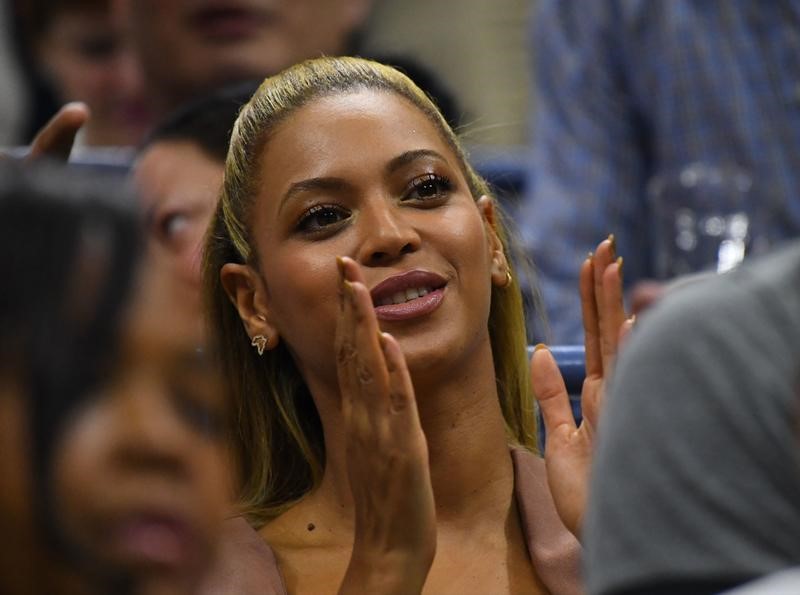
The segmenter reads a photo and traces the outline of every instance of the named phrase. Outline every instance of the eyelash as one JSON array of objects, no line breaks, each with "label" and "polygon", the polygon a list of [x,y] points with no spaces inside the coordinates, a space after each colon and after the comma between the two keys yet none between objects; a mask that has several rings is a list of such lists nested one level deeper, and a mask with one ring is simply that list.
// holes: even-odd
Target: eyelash
[{"label": "eyelash", "polygon": [[[306,233],[312,233],[319,232],[337,224],[350,217],[350,212],[338,205],[332,204],[319,204],[311,207],[302,214],[297,225],[297,229]],[[339,219],[330,223],[319,225],[313,225],[319,222],[316,218],[323,214],[335,214]]]},{"label": "eyelash", "polygon": [[[437,174],[429,173],[412,180],[406,193],[403,200],[409,200],[430,201],[443,198],[453,189],[453,184],[449,178]],[[433,184],[436,186],[436,193],[432,196],[423,197],[417,196],[418,197],[411,196],[415,193],[419,193],[420,189]]]},{"label": "eyelash", "polygon": [[[309,208],[300,216],[296,228],[303,233],[312,234],[335,229],[336,225],[350,218],[350,211],[336,204],[318,204]],[[422,203],[444,199],[454,187],[451,180],[445,176],[429,173],[414,179],[410,182],[402,198],[403,201],[417,201]],[[431,196],[420,196],[420,191],[433,185],[436,193]],[[319,219],[321,215],[334,216],[337,220],[320,224]]]}]

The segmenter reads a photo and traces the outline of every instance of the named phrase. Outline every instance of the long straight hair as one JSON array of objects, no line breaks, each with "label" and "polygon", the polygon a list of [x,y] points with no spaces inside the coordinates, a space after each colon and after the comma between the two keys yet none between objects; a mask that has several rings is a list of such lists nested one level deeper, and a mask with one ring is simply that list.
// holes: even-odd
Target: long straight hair
[{"label": "long straight hair", "polygon": [[[255,354],[238,313],[221,286],[220,271],[226,262],[256,265],[250,226],[252,206],[260,184],[259,162],[264,149],[276,127],[298,108],[319,98],[368,90],[392,93],[410,102],[432,122],[443,139],[453,149],[474,199],[490,194],[488,185],[470,165],[456,136],[431,100],[405,75],[390,67],[359,58],[322,58],[298,64],[264,81],[241,112],[234,127],[225,168],[222,193],[207,238],[204,257],[204,294],[212,336],[219,346],[223,369],[235,405],[235,451],[240,473],[242,511],[256,527],[278,515],[319,484],[326,460],[321,421],[308,389],[284,343],[260,357]],[[536,440],[532,398],[528,379],[525,329],[522,296],[514,274],[510,286],[492,289],[491,308],[488,323],[495,366],[497,390],[510,442],[535,450]],[[511,253],[505,225],[501,214],[495,228],[507,254]]]}]

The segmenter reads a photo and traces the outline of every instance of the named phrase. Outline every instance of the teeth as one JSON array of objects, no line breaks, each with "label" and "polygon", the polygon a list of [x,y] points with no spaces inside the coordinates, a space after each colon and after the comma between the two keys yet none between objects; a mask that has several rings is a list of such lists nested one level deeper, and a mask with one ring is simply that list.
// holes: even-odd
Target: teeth
[{"label": "teeth", "polygon": [[419,288],[411,288],[396,293],[390,297],[386,297],[380,300],[377,305],[382,306],[397,304],[401,304],[426,295],[430,293],[433,290],[424,286]]}]

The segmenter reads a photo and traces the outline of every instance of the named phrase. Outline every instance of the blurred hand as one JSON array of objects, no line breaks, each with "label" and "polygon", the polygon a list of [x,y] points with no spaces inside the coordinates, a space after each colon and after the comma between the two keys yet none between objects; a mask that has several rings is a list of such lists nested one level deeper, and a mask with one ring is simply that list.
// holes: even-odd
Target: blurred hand
[{"label": "blurred hand", "polygon": [[633,315],[638,315],[642,312],[653,305],[668,293],[674,290],[689,284],[715,277],[718,273],[711,271],[701,271],[699,272],[679,276],[667,281],[644,280],[635,284],[630,293],[630,298]]},{"label": "blurred hand", "polygon": [[667,284],[663,282],[651,280],[645,280],[635,284],[630,293],[630,302],[633,314],[638,316],[642,312],[654,304],[663,297],[667,290]]},{"label": "blurred hand", "polygon": [[565,385],[553,356],[544,346],[537,346],[531,361],[531,377],[533,389],[543,416],[546,433],[545,459],[550,489],[561,520],[572,533],[579,537],[587,498],[589,476],[597,424],[603,401],[605,379],[611,374],[620,340],[632,325],[632,320],[626,319],[622,293],[622,259],[616,257],[613,236],[599,244],[595,254],[587,258],[580,270],[580,290],[585,339],[586,377],[582,388],[581,401],[583,419],[580,426],[576,426]]},{"label": "blurred hand", "polygon": [[77,134],[80,129],[89,119],[90,113],[86,104],[79,102],[73,102],[63,106],[37,134],[31,144],[26,160],[31,160],[46,157],[67,161],[71,152]]},{"label": "blurred hand", "polygon": [[339,260],[341,279],[341,310],[337,326],[336,344],[338,373],[345,429],[349,479],[355,506],[355,535],[353,553],[339,593],[409,594],[421,592],[434,557],[436,544],[436,520],[426,441],[420,422],[413,388],[404,357],[396,340],[389,334],[380,332],[372,301],[359,266],[348,257]]}]

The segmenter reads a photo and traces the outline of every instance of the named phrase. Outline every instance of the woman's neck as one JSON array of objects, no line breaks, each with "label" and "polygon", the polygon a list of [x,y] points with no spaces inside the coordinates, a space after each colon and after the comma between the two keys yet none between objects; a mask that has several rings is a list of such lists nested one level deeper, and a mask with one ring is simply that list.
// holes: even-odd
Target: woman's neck
[{"label": "woman's neck", "polygon": [[[438,523],[457,527],[465,523],[472,525],[481,518],[507,516],[513,493],[513,467],[508,448],[508,439],[498,397],[489,341],[468,361],[462,362],[440,378],[429,378],[423,383],[415,381],[415,391],[421,422],[428,446],[431,476]],[[339,409],[334,399],[317,400],[325,433],[326,467],[321,486],[303,502],[323,515],[328,506],[344,523],[352,527],[353,509],[345,455],[345,437]]]}]

